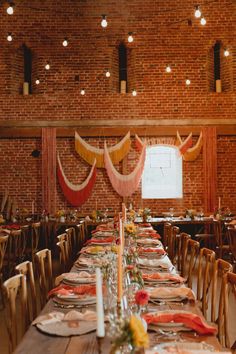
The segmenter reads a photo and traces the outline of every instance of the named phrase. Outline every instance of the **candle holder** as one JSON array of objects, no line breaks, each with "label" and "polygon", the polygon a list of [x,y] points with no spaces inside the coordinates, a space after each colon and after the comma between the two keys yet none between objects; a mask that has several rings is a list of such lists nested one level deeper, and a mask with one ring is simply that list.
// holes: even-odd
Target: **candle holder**
[{"label": "candle holder", "polygon": [[97,344],[98,354],[102,354],[102,345],[104,338],[105,337],[100,337],[96,336],[97,342]]}]

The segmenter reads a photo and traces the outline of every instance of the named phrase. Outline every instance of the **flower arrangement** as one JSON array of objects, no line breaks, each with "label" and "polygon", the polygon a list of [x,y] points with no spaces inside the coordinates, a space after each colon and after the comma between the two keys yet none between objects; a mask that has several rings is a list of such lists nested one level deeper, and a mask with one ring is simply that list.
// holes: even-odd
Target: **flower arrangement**
[{"label": "flower arrangement", "polygon": [[124,321],[121,328],[121,332],[120,334],[115,340],[113,344],[111,349],[110,354],[113,354],[124,345],[129,344],[131,345],[132,349],[131,353],[134,353],[136,349],[140,348],[147,348],[149,345],[149,340],[148,335],[145,330],[142,320],[138,317],[134,315],[131,315],[130,319]]},{"label": "flower arrangement", "polygon": [[144,285],[143,277],[142,279],[142,273],[137,267],[130,264],[126,267],[126,271],[130,274],[131,281],[134,283],[138,283],[139,284],[142,289]]},{"label": "flower arrangement", "polygon": [[125,225],[125,231],[126,235],[135,236],[137,232],[137,229],[135,225],[133,224],[135,223],[129,223]]},{"label": "flower arrangement", "polygon": [[139,209],[139,214],[143,219],[143,221],[146,221],[151,214],[151,209],[147,208],[143,208],[145,209]]},{"label": "flower arrangement", "polygon": [[127,220],[134,221],[136,216],[136,214],[135,210],[131,209],[127,212]]},{"label": "flower arrangement", "polygon": [[63,216],[65,216],[65,211],[63,209],[59,209],[58,211],[57,209],[56,216],[58,218],[59,218]]},{"label": "flower arrangement", "polygon": [[93,210],[91,216],[93,221],[98,221],[102,216],[102,215],[101,211],[97,210]]},{"label": "flower arrangement", "polygon": [[147,305],[149,300],[149,296],[148,292],[142,289],[143,290],[138,290],[135,295],[135,301],[138,306],[145,306]]}]

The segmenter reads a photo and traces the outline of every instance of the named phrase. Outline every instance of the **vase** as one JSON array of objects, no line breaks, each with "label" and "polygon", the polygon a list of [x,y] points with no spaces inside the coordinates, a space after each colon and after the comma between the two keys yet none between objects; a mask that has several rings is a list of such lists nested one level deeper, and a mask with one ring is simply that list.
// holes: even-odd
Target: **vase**
[{"label": "vase", "polygon": [[65,223],[65,216],[60,216],[60,221],[61,223]]}]

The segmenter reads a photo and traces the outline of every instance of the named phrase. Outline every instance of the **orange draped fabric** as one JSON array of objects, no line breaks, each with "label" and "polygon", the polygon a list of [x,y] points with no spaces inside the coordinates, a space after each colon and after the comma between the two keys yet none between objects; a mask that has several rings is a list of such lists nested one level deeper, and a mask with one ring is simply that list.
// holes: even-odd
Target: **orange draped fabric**
[{"label": "orange draped fabric", "polygon": [[204,195],[205,199],[204,201],[205,207],[205,211],[209,212],[213,212],[216,206],[217,179],[217,140],[216,127],[205,127],[203,130],[203,164],[204,186]]},{"label": "orange draped fabric", "polygon": [[42,128],[42,201],[43,209],[47,211],[48,213],[53,214],[55,213],[56,205],[56,165],[57,161],[56,152],[56,128]]}]

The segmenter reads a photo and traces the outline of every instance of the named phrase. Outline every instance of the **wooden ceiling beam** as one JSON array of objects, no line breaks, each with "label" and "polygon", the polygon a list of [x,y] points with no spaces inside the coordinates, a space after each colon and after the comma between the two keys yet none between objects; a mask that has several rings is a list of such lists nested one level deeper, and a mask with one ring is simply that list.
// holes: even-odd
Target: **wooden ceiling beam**
[{"label": "wooden ceiling beam", "polygon": [[[124,136],[129,130],[132,135],[137,134],[141,136],[175,136],[177,129],[181,135],[188,135],[191,131],[194,135],[198,135],[203,127],[212,125],[216,126],[218,135],[236,135],[236,120],[220,120],[220,125],[218,119],[208,120],[209,124],[205,124],[207,121],[198,119],[190,122],[187,118],[180,120],[157,120],[153,121],[147,120],[127,120],[129,121],[120,120],[106,121],[108,120],[98,121],[45,121],[0,121],[0,138],[20,138],[41,137],[41,127],[57,127],[57,137],[73,137],[76,129],[82,137],[91,136]],[[194,124],[197,122],[201,124]]]}]

